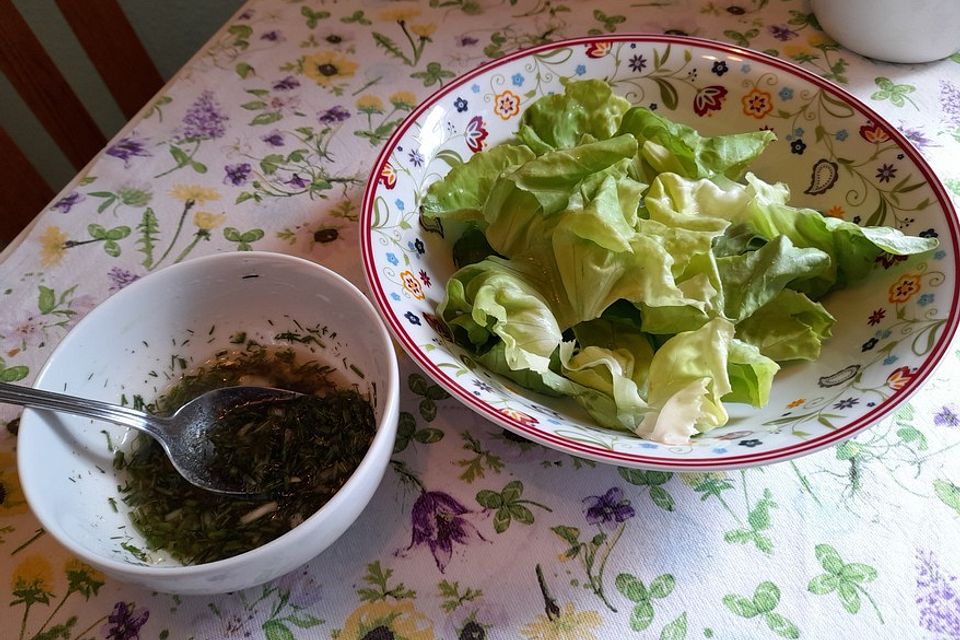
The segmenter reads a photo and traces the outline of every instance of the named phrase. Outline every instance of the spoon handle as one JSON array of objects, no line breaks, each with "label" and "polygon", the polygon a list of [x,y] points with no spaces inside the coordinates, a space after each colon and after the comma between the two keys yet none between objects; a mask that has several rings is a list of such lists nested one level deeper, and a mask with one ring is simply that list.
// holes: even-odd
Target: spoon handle
[{"label": "spoon handle", "polygon": [[39,389],[0,382],[0,402],[40,409],[52,410],[102,420],[129,427],[156,435],[159,431],[155,425],[158,418],[143,412],[113,404],[91,399],[84,399]]}]

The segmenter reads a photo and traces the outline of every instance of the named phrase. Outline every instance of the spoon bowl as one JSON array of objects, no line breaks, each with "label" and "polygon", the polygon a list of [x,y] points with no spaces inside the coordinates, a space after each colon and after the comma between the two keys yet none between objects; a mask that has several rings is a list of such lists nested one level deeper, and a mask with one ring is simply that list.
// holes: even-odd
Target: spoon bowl
[{"label": "spoon bowl", "polygon": [[287,401],[304,395],[296,392],[268,387],[236,386],[211,390],[186,403],[169,416],[159,416],[114,404],[0,382],[0,401],[27,407],[70,413],[129,427],[148,434],[160,444],[176,470],[191,484],[215,493],[237,496],[247,496],[261,493],[260,487],[247,484],[239,485],[216,473],[218,451],[210,443],[210,431],[230,413],[256,405],[270,404]]}]

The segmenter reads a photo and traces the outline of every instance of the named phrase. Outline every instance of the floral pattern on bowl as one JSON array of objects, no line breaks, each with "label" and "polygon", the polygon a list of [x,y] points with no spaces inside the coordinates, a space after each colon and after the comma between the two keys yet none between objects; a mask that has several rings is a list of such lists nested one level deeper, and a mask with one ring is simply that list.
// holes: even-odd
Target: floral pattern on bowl
[{"label": "floral pattern on bowl", "polygon": [[[839,442],[885,417],[921,385],[944,354],[960,320],[957,304],[958,229],[955,212],[941,184],[906,138],[865,105],[836,86],[787,62],[729,45],[685,37],[636,35],[570,40],[518,52],[481,67],[444,87],[416,109],[389,139],[375,166],[363,200],[361,227],[364,270],[377,306],[396,338],[422,369],[470,408],[506,428],[545,445],[576,455],[626,466],[683,470],[734,468],[783,460]],[[570,401],[542,397],[486,371],[453,341],[436,315],[447,278],[455,271],[450,250],[459,230],[418,216],[419,203],[430,184],[475,153],[512,138],[524,108],[541,96],[561,90],[564,79],[603,78],[634,104],[648,106],[707,135],[771,128],[779,137],[750,169],[764,179],[789,184],[793,202],[862,224],[894,226],[909,234],[939,237],[940,249],[908,260],[882,258],[867,281],[829,296],[822,302],[839,320],[818,362],[785,366],[775,380],[769,404],[761,410],[731,404],[729,425],[698,438],[688,446],[667,446],[596,426]]]}]

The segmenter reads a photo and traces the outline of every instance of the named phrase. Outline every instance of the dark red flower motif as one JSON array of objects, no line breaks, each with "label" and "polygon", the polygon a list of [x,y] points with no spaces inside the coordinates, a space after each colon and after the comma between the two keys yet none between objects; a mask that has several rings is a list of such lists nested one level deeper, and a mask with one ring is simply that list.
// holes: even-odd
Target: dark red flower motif
[{"label": "dark red flower motif", "polygon": [[869,119],[868,122],[860,127],[859,132],[862,138],[869,142],[878,143],[887,142],[890,138],[889,133],[879,124]]},{"label": "dark red flower motif", "polygon": [[694,102],[693,106],[695,113],[699,116],[703,116],[712,111],[719,110],[722,106],[723,101],[727,94],[727,89],[719,85],[710,85],[699,90],[694,98]]},{"label": "dark red flower motif", "polygon": [[419,277],[421,281],[426,287],[430,287],[432,283],[430,278],[426,271],[420,269],[419,273]]},{"label": "dark red flower motif", "polygon": [[613,47],[613,43],[609,41],[597,41],[586,44],[586,53],[589,58],[601,58],[609,54]]},{"label": "dark red flower motif", "polygon": [[464,133],[468,148],[475,153],[480,151],[484,148],[486,139],[488,135],[483,118],[478,115],[472,118],[468,123]]},{"label": "dark red flower motif", "polygon": [[427,324],[439,335],[448,340],[452,340],[452,334],[444,322],[434,315],[429,313],[424,312],[422,315]]},{"label": "dark red flower motif", "polygon": [[424,491],[415,502],[412,509],[411,516],[413,530],[411,542],[407,549],[424,544],[429,547],[441,574],[452,557],[453,543],[467,544],[470,529],[479,537],[483,539],[472,524],[462,516],[473,512],[447,493],[436,491]]},{"label": "dark red flower motif", "polygon": [[886,316],[886,312],[884,308],[880,308],[873,311],[870,315],[868,319],[868,324],[872,326],[880,323]]},{"label": "dark red flower motif", "polygon": [[884,269],[888,269],[900,262],[907,260],[909,258],[903,255],[899,255],[883,252],[875,258],[875,263],[882,265]]},{"label": "dark red flower motif", "polygon": [[378,180],[386,189],[393,189],[396,185],[397,179],[397,175],[395,170],[388,161],[381,170]]}]

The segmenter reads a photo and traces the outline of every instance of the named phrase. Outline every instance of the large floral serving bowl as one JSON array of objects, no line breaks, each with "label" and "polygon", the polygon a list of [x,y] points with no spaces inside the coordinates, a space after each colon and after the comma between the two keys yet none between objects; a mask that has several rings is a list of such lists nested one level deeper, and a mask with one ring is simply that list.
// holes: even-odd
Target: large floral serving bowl
[{"label": "large floral serving bowl", "polygon": [[[625,466],[682,470],[735,468],[784,460],[839,442],[887,416],[926,380],[946,350],[958,326],[957,286],[958,230],[956,214],[940,182],[906,138],[871,109],[836,86],[787,62],[732,46],[698,39],[655,35],[623,36],[571,40],[517,52],[478,68],[444,87],[412,112],[387,143],[375,165],[364,198],[361,226],[364,269],[375,303],[398,341],[422,369],[463,403],[491,421],[546,446],[580,456]],[[776,377],[768,405],[761,410],[731,403],[729,424],[678,447],[649,442],[629,433],[600,428],[572,401],[541,396],[487,371],[451,340],[436,311],[454,267],[451,248],[460,230],[418,216],[419,205],[429,185],[475,153],[514,137],[522,111],[540,96],[563,91],[563,80],[605,78],[616,93],[709,135],[771,129],[778,137],[751,168],[760,178],[789,185],[794,203],[865,225],[893,226],[911,235],[938,236],[940,249],[908,260],[880,258],[868,280],[829,295],[822,302],[838,321],[818,361],[785,366]]]}]

